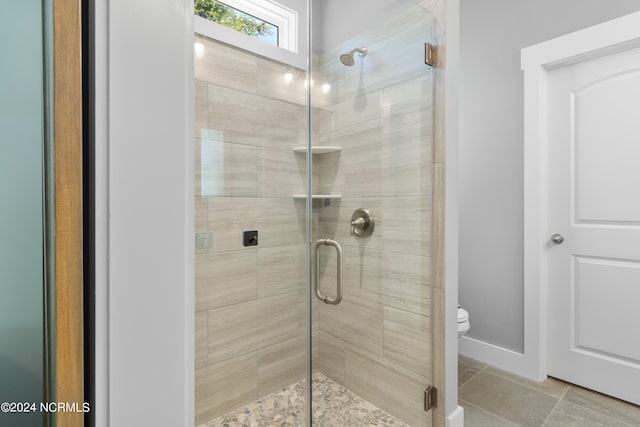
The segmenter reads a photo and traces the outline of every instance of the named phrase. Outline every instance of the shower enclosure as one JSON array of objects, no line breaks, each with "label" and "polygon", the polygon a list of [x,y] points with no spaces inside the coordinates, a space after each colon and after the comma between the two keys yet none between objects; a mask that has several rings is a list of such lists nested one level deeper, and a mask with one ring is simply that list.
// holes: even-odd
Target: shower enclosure
[{"label": "shower enclosure", "polygon": [[195,76],[196,332],[196,425],[261,425],[321,426],[392,425],[431,426],[433,413],[425,410],[425,389],[433,383],[432,339],[432,210],[434,69],[425,64],[425,45],[440,35],[434,11],[439,1],[402,0],[282,1],[289,9],[299,2],[298,19],[312,16],[311,22],[300,23],[297,54],[303,61],[277,59],[217,40],[215,35],[196,34]]}]

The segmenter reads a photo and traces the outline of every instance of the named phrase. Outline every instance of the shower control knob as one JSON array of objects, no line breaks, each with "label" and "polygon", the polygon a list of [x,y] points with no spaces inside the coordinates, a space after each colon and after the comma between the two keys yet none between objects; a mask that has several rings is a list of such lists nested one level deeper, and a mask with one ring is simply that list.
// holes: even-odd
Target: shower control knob
[{"label": "shower control knob", "polygon": [[556,244],[560,244],[564,242],[564,237],[560,234],[557,233],[552,235],[550,240],[554,243]]},{"label": "shower control knob", "polygon": [[360,208],[355,210],[352,216],[351,221],[351,235],[364,238],[368,237],[373,233],[375,221],[371,213],[368,209]]}]

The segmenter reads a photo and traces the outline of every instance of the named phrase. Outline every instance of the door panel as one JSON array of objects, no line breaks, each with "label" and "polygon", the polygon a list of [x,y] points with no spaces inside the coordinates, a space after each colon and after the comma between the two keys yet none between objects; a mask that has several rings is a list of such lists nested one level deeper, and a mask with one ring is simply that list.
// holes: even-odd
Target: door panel
[{"label": "door panel", "polygon": [[[640,349],[635,340],[623,338],[634,336],[640,321],[640,311],[634,308],[640,297],[640,262],[602,258],[574,257],[575,274],[572,304],[575,308],[575,324],[572,329],[573,345],[578,349],[631,360],[635,363],[640,363]],[[612,310],[603,310],[603,307],[616,307]]]},{"label": "door panel", "polygon": [[[433,105],[434,71],[424,64],[424,44],[433,38],[435,21],[432,11],[411,2],[396,3],[385,1],[351,2],[324,0],[315,3],[313,25],[323,29],[322,22],[332,22],[331,34],[312,38],[313,51],[320,53],[312,60],[312,82],[326,82],[324,93],[318,83],[311,90],[311,147],[313,172],[311,190],[314,195],[332,195],[312,205],[313,242],[330,239],[342,245],[342,256],[338,257],[335,250],[320,245],[318,262],[310,261],[318,278],[321,295],[333,297],[337,292],[337,277],[343,277],[343,297],[339,304],[327,304],[314,296],[312,331],[314,358],[312,413],[316,425],[359,425],[367,420],[379,419],[375,425],[430,426],[433,413],[424,411],[424,390],[432,382],[432,237]],[[353,215],[361,209],[369,210],[374,219],[373,233],[359,237],[352,226]],[[358,4],[367,9],[367,20],[348,21],[348,27],[341,27],[345,10]],[[359,401],[351,393],[365,400],[352,406],[341,403],[346,400]]]},{"label": "door panel", "polygon": [[548,243],[549,269],[549,374],[636,403],[640,403],[640,342],[636,339],[640,316],[636,306],[640,295],[640,200],[637,196],[640,182],[640,128],[637,124],[640,107],[640,49],[635,48],[580,62],[551,71],[548,76],[549,172],[549,234],[560,233],[566,238],[562,244]]},{"label": "door panel", "polygon": [[572,95],[573,134],[573,142],[575,149],[575,184],[575,201],[576,211],[575,222],[582,223],[613,224],[619,222],[636,222],[640,216],[640,199],[628,196],[637,192],[638,158],[633,155],[637,153],[640,136],[640,128],[637,124],[640,107],[640,99],[637,92],[629,88],[640,88],[640,70],[611,75],[577,90]]}]

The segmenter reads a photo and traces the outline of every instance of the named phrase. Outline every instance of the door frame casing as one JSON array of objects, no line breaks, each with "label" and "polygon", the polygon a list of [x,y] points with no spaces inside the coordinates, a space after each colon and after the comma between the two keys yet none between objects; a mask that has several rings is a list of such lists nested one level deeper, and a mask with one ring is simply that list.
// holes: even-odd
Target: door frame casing
[{"label": "door frame casing", "polygon": [[537,381],[545,380],[548,372],[548,258],[547,243],[550,232],[548,228],[548,149],[547,126],[547,77],[549,72],[559,68],[627,49],[640,46],[640,11],[528,47],[521,50],[521,68],[524,72],[524,302],[524,355],[521,375]]}]

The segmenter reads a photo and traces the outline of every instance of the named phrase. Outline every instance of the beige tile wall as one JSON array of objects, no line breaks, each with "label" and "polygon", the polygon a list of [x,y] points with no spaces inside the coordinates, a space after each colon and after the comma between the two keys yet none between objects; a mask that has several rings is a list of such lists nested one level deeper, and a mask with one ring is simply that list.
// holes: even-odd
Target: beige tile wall
[{"label": "beige tile wall", "polygon": [[[319,219],[318,238],[332,238],[342,243],[344,255],[344,301],[338,306],[319,304],[319,349],[318,368],[323,373],[412,426],[431,426],[432,414],[423,412],[423,391],[432,380],[432,271],[431,248],[433,152],[433,71],[424,64],[424,42],[433,40],[433,14],[416,1],[415,6],[407,6],[400,15],[390,17],[385,24],[366,34],[362,34],[319,56],[317,73],[327,76],[332,86],[330,105],[323,105],[325,110],[333,113],[330,126],[321,125],[320,144],[341,146],[340,154],[320,155],[315,164],[323,191],[343,195],[340,200],[314,210]],[[370,209],[376,220],[373,236],[364,239],[351,236],[349,224],[352,212],[358,208]],[[320,262],[321,288],[324,294],[335,294],[336,258],[333,250],[323,249]],[[339,55],[357,46],[367,46],[369,53],[364,59],[357,57],[354,67],[346,67],[339,62]]]},{"label": "beige tile wall", "polygon": [[[304,72],[261,58],[246,54],[215,42],[200,38],[205,47],[204,58],[196,58],[195,106],[196,110],[195,151],[196,232],[212,232],[214,245],[209,249],[196,250],[196,425],[243,405],[303,378],[306,358],[304,287],[306,282],[304,201],[294,201],[292,194],[305,194],[305,157],[294,153],[293,148],[306,144],[306,98],[303,84]],[[246,230],[259,230],[259,246],[247,247],[242,246],[242,232]],[[284,84],[285,72],[294,73],[297,85]]]}]

